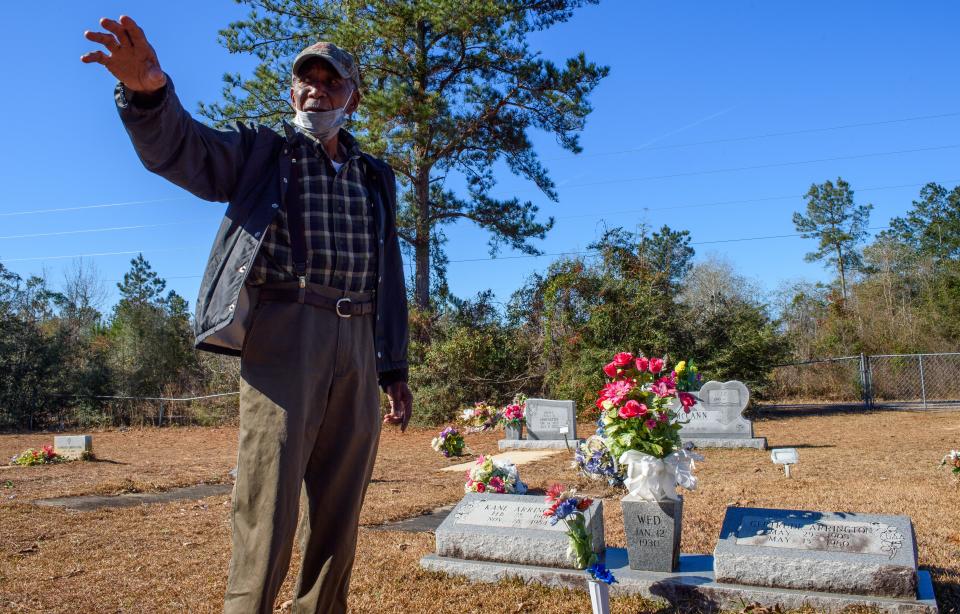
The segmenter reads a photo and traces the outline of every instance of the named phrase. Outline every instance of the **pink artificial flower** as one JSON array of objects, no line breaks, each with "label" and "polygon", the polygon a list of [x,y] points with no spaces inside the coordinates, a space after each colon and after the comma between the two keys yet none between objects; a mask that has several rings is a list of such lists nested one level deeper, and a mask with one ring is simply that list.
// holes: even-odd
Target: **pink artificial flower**
[{"label": "pink artificial flower", "polygon": [[664,377],[657,380],[651,387],[652,392],[659,397],[671,397],[676,395],[677,391],[675,382],[669,377]]},{"label": "pink artificial flower", "polygon": [[657,426],[657,422],[656,420],[651,418],[651,419],[646,420],[645,424],[648,429],[652,430]]},{"label": "pink artificial flower", "polygon": [[649,360],[644,357],[639,357],[635,359],[635,365],[637,370],[642,373],[647,371],[649,366]]},{"label": "pink artificial flower", "polygon": [[615,355],[613,359],[613,364],[619,367],[627,367],[634,359],[632,353],[628,352],[620,352]]},{"label": "pink artificial flower", "polygon": [[679,392],[678,395],[681,404],[686,412],[690,412],[690,408],[694,406],[696,402],[696,398],[691,394],[687,392]]},{"label": "pink artificial flower", "polygon": [[627,401],[618,413],[619,417],[626,419],[644,415],[648,410],[645,405],[631,399]]},{"label": "pink artificial flower", "polygon": [[489,480],[489,485],[496,493],[505,493],[505,486],[503,480],[499,476],[495,476]]},{"label": "pink artificial flower", "polygon": [[608,383],[601,392],[602,399],[603,398],[610,401],[615,405],[620,404],[633,388],[633,384],[627,381],[620,380]]},{"label": "pink artificial flower", "polygon": [[611,362],[603,367],[603,370],[606,375],[611,378],[616,378],[618,373],[617,365],[613,362]]},{"label": "pink artificial flower", "polygon": [[653,374],[658,374],[663,369],[664,365],[664,361],[659,358],[649,358],[649,371]]},{"label": "pink artificial flower", "polygon": [[518,419],[518,420],[523,418],[523,408],[519,405],[513,404],[507,406],[504,411],[504,417],[507,419]]},{"label": "pink artificial flower", "polygon": [[668,421],[668,416],[666,412],[659,414],[657,417],[660,422],[664,423]]}]

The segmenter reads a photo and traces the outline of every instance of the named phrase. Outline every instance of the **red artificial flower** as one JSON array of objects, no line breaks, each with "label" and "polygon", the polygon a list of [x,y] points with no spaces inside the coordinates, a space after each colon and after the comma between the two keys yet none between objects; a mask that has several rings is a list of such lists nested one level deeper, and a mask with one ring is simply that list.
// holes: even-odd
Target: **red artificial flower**
[{"label": "red artificial flower", "polygon": [[639,357],[635,359],[635,365],[637,370],[642,373],[647,371],[649,366],[649,360],[644,357]]},{"label": "red artificial flower", "polygon": [[590,507],[593,501],[594,500],[587,498],[582,498],[579,502],[577,509],[583,511]]},{"label": "red artificial flower", "polygon": [[475,486],[476,486],[476,491],[480,493],[484,493],[486,489],[486,485],[482,482],[477,482]]},{"label": "red artificial flower", "polygon": [[634,359],[632,353],[628,352],[620,352],[615,355],[613,359],[613,364],[619,367],[627,367]]},{"label": "red artificial flower", "polygon": [[616,378],[618,371],[617,366],[613,361],[604,366],[603,370],[606,375],[611,378]]},{"label": "red artificial flower", "polygon": [[623,419],[629,419],[635,417],[644,415],[649,409],[643,404],[631,399],[626,402],[622,408],[618,412],[619,417]]},{"label": "red artificial flower", "polygon": [[680,402],[683,407],[685,411],[689,412],[689,409],[696,404],[696,398],[691,394],[687,392],[679,392],[678,395]]},{"label": "red artificial flower", "polygon": [[646,421],[645,424],[646,425],[648,429],[652,430],[653,429],[657,426],[657,422],[656,420],[651,418]]},{"label": "red artificial flower", "polygon": [[663,368],[665,363],[662,359],[658,358],[649,358],[649,371],[654,374],[658,374]]},{"label": "red artificial flower", "polygon": [[556,483],[549,487],[546,493],[547,501],[552,502],[560,501],[560,497],[565,490],[565,486],[558,483]]}]

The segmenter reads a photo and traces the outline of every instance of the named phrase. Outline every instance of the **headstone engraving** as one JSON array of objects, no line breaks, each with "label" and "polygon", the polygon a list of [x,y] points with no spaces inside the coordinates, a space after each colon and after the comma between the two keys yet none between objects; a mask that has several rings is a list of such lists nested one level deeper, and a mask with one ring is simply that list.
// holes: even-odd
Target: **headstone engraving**
[{"label": "headstone engraving", "polygon": [[717,582],[830,592],[906,598],[915,598],[917,584],[917,562],[912,523],[908,517],[750,508],[728,508],[715,554],[714,566]]},{"label": "headstone engraving", "polygon": [[682,425],[680,435],[682,440],[692,442],[699,447],[754,447],[762,449],[766,447],[766,439],[754,437],[752,422],[741,415],[749,403],[750,396],[748,388],[741,382],[737,381],[720,382],[708,381],[698,392],[692,393],[697,401],[688,413],[681,410],[679,400],[673,402],[678,416],[677,421]]},{"label": "headstone engraving", "polygon": [[[574,569],[574,562],[568,552],[569,540],[565,523],[561,521],[552,526],[543,513],[549,508],[542,496],[524,495],[505,495],[482,493],[468,493],[436,530],[436,554],[442,557],[480,561],[489,561]],[[602,507],[602,502],[596,499],[584,513],[586,528],[592,539],[593,550],[599,555],[605,550]]]},{"label": "headstone engraving", "polygon": [[66,458],[73,459],[80,459],[93,454],[92,435],[72,435],[70,436],[54,436],[54,451]]},{"label": "headstone engraving", "polygon": [[665,572],[673,571],[679,563],[683,500],[654,502],[646,501],[629,494],[621,500],[621,505],[627,544],[628,562],[630,569]]},{"label": "headstone engraving", "polygon": [[528,399],[526,405],[525,416],[528,438],[535,440],[554,440],[575,439],[576,413],[574,401],[541,399]]}]

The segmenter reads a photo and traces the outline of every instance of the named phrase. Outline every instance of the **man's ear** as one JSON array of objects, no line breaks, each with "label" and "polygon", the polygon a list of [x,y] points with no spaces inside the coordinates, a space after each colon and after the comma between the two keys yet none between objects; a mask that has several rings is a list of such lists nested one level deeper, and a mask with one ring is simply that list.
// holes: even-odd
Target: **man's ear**
[{"label": "man's ear", "polygon": [[354,89],[353,93],[351,94],[351,98],[345,110],[345,114],[349,115],[355,112],[359,106],[360,101],[361,97],[359,90]]},{"label": "man's ear", "polygon": [[297,108],[297,104],[294,93],[294,89],[292,85],[289,91],[289,97],[291,105],[293,106],[295,110],[301,110]]}]

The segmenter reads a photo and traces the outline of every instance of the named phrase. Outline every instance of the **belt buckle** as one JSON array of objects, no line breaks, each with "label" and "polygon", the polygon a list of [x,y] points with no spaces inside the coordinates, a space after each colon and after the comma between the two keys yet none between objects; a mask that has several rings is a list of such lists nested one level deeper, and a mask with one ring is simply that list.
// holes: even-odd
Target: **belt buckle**
[{"label": "belt buckle", "polygon": [[343,313],[340,311],[341,303],[352,303],[351,299],[345,297],[338,300],[337,301],[335,306],[335,310],[338,316],[342,318],[349,318],[353,315],[349,313]]}]

